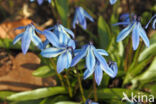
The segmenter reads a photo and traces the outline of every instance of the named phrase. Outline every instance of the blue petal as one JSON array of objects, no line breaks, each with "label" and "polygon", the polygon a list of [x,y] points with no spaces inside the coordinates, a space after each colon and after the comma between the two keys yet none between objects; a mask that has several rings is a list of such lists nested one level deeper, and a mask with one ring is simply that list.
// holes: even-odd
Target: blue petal
[{"label": "blue petal", "polygon": [[103,76],[103,71],[102,71],[99,63],[97,63],[95,67],[95,80],[98,86],[99,86],[102,80]]},{"label": "blue petal", "polygon": [[57,33],[58,37],[59,35],[59,40],[60,44],[65,45],[67,45],[69,40],[71,39],[68,37],[67,36],[65,33],[60,31],[60,32]]},{"label": "blue petal", "polygon": [[71,53],[69,52],[65,52],[59,56],[57,63],[57,72],[60,73],[66,68],[69,68],[71,63],[72,57]]},{"label": "blue petal", "polygon": [[138,32],[140,36],[143,40],[144,41],[146,46],[149,47],[150,43],[145,31],[142,27],[140,23],[138,23],[139,28]]},{"label": "blue petal", "polygon": [[43,34],[42,31],[41,31],[37,29],[35,29],[36,32],[40,34]]},{"label": "blue petal", "polygon": [[33,32],[32,39],[33,43],[40,49],[43,49],[44,48],[41,40],[35,33],[36,32]]},{"label": "blue petal", "polygon": [[81,53],[80,51],[79,54],[74,57],[71,64],[72,67],[76,65],[84,56],[85,58],[85,56],[87,53],[87,49],[88,45],[86,45],[81,49]]},{"label": "blue petal", "polygon": [[32,38],[33,30],[34,32],[33,28],[32,28],[28,26],[27,28],[26,26],[26,29],[22,37],[22,45],[21,43],[22,51],[25,55],[26,53],[27,52],[30,45],[30,44]]},{"label": "blue petal", "polygon": [[114,73],[113,70],[111,68],[107,67],[108,68],[104,67],[105,66],[101,64],[100,66],[102,70],[106,73],[111,77],[114,78],[116,75],[115,71]]},{"label": "blue petal", "polygon": [[111,62],[110,64],[110,68],[113,70],[114,74],[114,76],[116,76],[118,71],[118,67],[116,62]]},{"label": "blue petal", "polygon": [[147,29],[152,20],[156,17],[156,13],[149,21],[145,27],[145,29]]},{"label": "blue petal", "polygon": [[130,24],[130,25],[126,27],[126,28],[121,31],[117,37],[117,41],[116,39],[117,42],[121,41],[127,37],[132,30],[134,25],[135,24]]},{"label": "blue petal", "polygon": [[86,58],[86,65],[88,70],[89,68],[89,71],[92,71],[95,66],[95,57],[93,53],[93,51],[91,47],[92,46],[89,46]]},{"label": "blue petal", "polygon": [[69,51],[66,52],[67,60],[66,59],[67,64],[66,69],[67,69],[71,66],[72,58],[72,53]]},{"label": "blue petal", "polygon": [[109,54],[103,49],[96,49],[99,54],[102,55],[108,56]]},{"label": "blue petal", "polygon": [[15,28],[15,30],[24,29],[25,29],[26,26],[22,26]]},{"label": "blue petal", "polygon": [[30,0],[30,2],[34,2],[34,0]]},{"label": "blue petal", "polygon": [[92,22],[94,22],[94,20],[84,9],[84,15]]},{"label": "blue petal", "polygon": [[73,47],[71,48],[75,49],[75,41],[71,39],[69,39],[68,43],[68,47]]},{"label": "blue petal", "polygon": [[48,0],[49,3],[51,3],[51,0]]},{"label": "blue petal", "polygon": [[152,24],[152,28],[155,29],[156,29],[156,19],[155,19]]},{"label": "blue petal", "polygon": [[90,71],[89,70],[88,68],[84,73],[83,78],[84,80],[91,76],[93,74],[94,70]]},{"label": "blue petal", "polygon": [[44,0],[37,0],[37,1],[40,6],[42,4]]},{"label": "blue petal", "polygon": [[64,30],[68,33],[74,38],[75,37],[73,32],[69,29],[64,27]]},{"label": "blue petal", "polygon": [[24,33],[20,33],[22,34],[17,35],[13,41],[13,44],[16,44],[22,37]]},{"label": "blue petal", "polygon": [[55,47],[59,47],[59,41],[55,34],[53,32],[46,30],[44,30],[43,33],[49,41],[49,42],[55,46]]},{"label": "blue petal", "polygon": [[123,25],[127,25],[131,23],[129,22],[119,22],[117,23],[112,25],[114,26]]},{"label": "blue petal", "polygon": [[94,51],[94,54],[97,59],[100,63],[101,69],[106,72],[109,76],[114,77],[114,73],[109,67],[106,61],[96,50],[97,49],[92,50]]},{"label": "blue petal", "polygon": [[55,27],[54,25],[53,27],[51,27],[47,29],[46,30],[50,31],[56,28]]},{"label": "blue petal", "polygon": [[111,5],[115,4],[117,0],[110,0]]},{"label": "blue petal", "polygon": [[139,31],[138,25],[139,24],[135,25],[135,26],[132,32],[132,40],[133,50],[136,50],[138,48],[139,44],[139,36],[138,29]]},{"label": "blue petal", "polygon": [[64,52],[64,50],[56,48],[48,48],[46,49],[41,51],[41,55],[44,57],[51,58],[52,57],[56,57],[62,53]]},{"label": "blue petal", "polygon": [[74,54],[75,56],[79,54],[81,51],[81,49],[74,49]]},{"label": "blue petal", "polygon": [[45,47],[49,44],[49,40],[47,38],[43,43],[43,48],[47,48]]},{"label": "blue petal", "polygon": [[130,18],[128,17],[130,17],[128,13],[125,13],[121,15],[120,18],[121,19],[125,21],[126,20]]},{"label": "blue petal", "polygon": [[86,21],[85,17],[83,13],[83,9],[84,8],[80,7],[78,9],[78,13],[77,17],[78,15],[78,20],[83,29],[86,29],[87,27]]}]

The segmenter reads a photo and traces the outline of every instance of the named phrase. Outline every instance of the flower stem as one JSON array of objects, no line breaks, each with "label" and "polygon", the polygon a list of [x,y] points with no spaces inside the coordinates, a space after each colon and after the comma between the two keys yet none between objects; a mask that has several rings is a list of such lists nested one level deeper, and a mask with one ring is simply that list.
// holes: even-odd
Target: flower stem
[{"label": "flower stem", "polygon": [[68,71],[66,69],[66,76],[65,77],[68,89],[69,95],[71,98],[72,96],[72,90],[70,82],[68,76]]},{"label": "flower stem", "polygon": [[[76,72],[77,77],[80,90],[83,102],[84,104],[86,100],[86,99],[84,95],[83,87],[81,82],[81,78],[79,72],[78,71],[78,67],[76,65],[74,68]],[[73,48],[72,50],[72,56],[74,57],[75,56],[74,53]]]},{"label": "flower stem", "polygon": [[82,97],[83,103],[84,101],[85,103],[86,99],[84,95],[83,87],[81,81],[80,75],[78,71],[77,66],[75,66],[76,73],[78,81],[78,86],[79,84],[80,92]]},{"label": "flower stem", "polygon": [[126,53],[126,55],[124,61],[124,67],[125,73],[128,69],[129,65],[130,62],[131,64],[132,51],[132,47],[131,43],[132,45],[131,38],[129,38],[128,43],[125,49]]},{"label": "flower stem", "polygon": [[65,86],[65,84],[64,84],[62,76],[59,74],[58,73],[56,67],[56,65],[53,59],[50,59],[53,67],[60,81],[62,86]]},{"label": "flower stem", "polygon": [[97,92],[95,79],[94,74],[93,77],[93,83],[94,95],[94,100],[97,101],[98,101]]}]

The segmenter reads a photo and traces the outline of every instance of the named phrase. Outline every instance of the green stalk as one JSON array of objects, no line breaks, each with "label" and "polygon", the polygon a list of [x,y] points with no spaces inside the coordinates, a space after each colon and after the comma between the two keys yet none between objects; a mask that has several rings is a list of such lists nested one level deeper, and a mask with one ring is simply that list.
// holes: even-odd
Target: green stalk
[{"label": "green stalk", "polygon": [[83,102],[85,103],[86,99],[84,95],[84,93],[81,81],[80,75],[78,71],[76,65],[75,67],[76,73],[78,80],[78,82],[81,94]]},{"label": "green stalk", "polygon": [[66,76],[65,77],[68,89],[69,95],[70,97],[74,96],[72,94],[72,90],[70,82],[68,76],[68,70],[66,70]]},{"label": "green stalk", "polygon": [[97,101],[98,101],[97,93],[96,84],[95,77],[94,76],[96,75],[93,75],[93,83],[94,95],[94,100]]},{"label": "green stalk", "polygon": [[[80,90],[80,91],[82,98],[84,104],[86,100],[86,99],[84,95],[83,87],[81,82],[81,78],[79,72],[78,71],[78,67],[76,66],[75,65],[74,69],[76,72],[77,77]],[[74,56],[74,51],[71,47],[72,51],[72,55],[74,58],[75,54]]]}]

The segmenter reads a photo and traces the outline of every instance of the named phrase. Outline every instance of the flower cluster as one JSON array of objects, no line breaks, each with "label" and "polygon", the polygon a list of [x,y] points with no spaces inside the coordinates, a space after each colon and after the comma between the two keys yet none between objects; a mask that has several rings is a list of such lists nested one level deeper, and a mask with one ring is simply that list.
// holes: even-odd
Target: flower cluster
[{"label": "flower cluster", "polygon": [[85,57],[86,59],[86,71],[84,73],[84,79],[88,78],[88,77],[94,73],[96,82],[99,86],[100,85],[103,75],[103,71],[107,73],[110,77],[114,78],[116,76],[117,72],[117,68],[114,70],[110,68],[112,67],[109,67],[106,61],[102,56],[103,55],[108,56],[108,54],[105,50],[101,49],[97,49],[92,45],[94,44],[90,43],[88,44],[83,46],[82,49],[81,49],[75,52],[78,52],[76,56],[74,58],[71,64],[71,66],[75,66],[81,59]]},{"label": "flower cluster", "polygon": [[[19,29],[25,29],[25,31],[17,36],[16,37],[13,42],[13,44],[17,43],[21,38],[22,42],[22,46],[21,44],[22,51],[25,55],[30,45],[31,39],[35,45],[40,49],[41,49],[41,55],[44,57],[49,58],[58,57],[57,62],[57,72],[60,73],[65,69],[67,69],[70,67],[74,67],[81,59],[85,57],[86,61],[86,70],[84,73],[84,80],[93,74],[94,74],[95,78],[97,84],[100,85],[103,76],[103,72],[107,73],[110,77],[114,78],[117,74],[117,69],[118,71],[117,64],[108,64],[102,55],[107,56],[108,56],[108,54],[105,50],[101,49],[96,49],[94,45],[93,45],[91,41],[89,44],[83,46],[82,49],[76,49],[76,45],[74,40],[73,40],[75,37],[73,32],[69,29],[60,24],[56,24],[56,25],[43,31],[41,31],[35,28],[36,27],[32,24],[29,24],[29,25],[22,27],[16,28]],[[86,22],[85,18],[87,17],[88,18],[93,22],[94,21],[92,17],[81,7],[77,7],[79,8],[76,8],[76,11],[73,23],[73,27],[75,28],[75,24],[78,23],[80,23],[85,30],[86,28]],[[46,39],[43,43],[37,35],[36,33],[43,34],[46,38]],[[51,44],[51,47],[46,48],[48,44]]]}]

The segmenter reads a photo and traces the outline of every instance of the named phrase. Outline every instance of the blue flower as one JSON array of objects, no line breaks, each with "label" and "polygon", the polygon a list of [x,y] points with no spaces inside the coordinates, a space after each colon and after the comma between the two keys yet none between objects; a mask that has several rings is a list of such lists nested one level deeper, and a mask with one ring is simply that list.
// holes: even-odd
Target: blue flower
[{"label": "blue flower", "polygon": [[121,22],[114,25],[127,25],[127,27],[126,27],[121,31],[117,37],[117,40],[115,41],[119,42],[126,38],[132,31],[132,40],[133,50],[136,50],[138,48],[140,39],[138,38],[140,37],[142,38],[146,46],[149,47],[150,43],[145,31],[142,27],[141,23],[140,22],[140,18],[138,18],[135,16],[134,16],[132,21],[130,22]]},{"label": "blue flower", "polygon": [[118,1],[116,0],[109,0],[111,4],[112,5],[116,3]]},{"label": "blue flower", "polygon": [[101,55],[109,56],[108,55],[108,54],[105,50],[101,49],[97,49],[92,45],[94,44],[89,43],[91,44],[85,45],[81,48],[83,49],[81,49],[76,52],[76,56],[74,57],[72,61],[71,66],[75,66],[81,59],[85,57],[86,59],[86,66],[87,70],[84,73],[84,79],[88,78],[88,77],[94,73],[95,75],[95,79],[97,84],[100,85],[103,75],[103,71],[107,73],[110,77],[114,78],[116,75],[116,71],[112,70],[108,65],[106,61]]},{"label": "blue flower", "polygon": [[[52,30],[54,34],[55,34],[58,39],[60,44],[67,44],[68,40],[74,38],[75,38],[74,34],[70,29],[66,28],[62,25],[60,24],[58,24],[53,27],[47,29],[45,30],[51,31]],[[46,34],[46,38],[47,38],[45,42],[43,43],[45,48],[48,43],[49,45],[49,41],[51,44],[53,40],[51,40],[50,36],[47,36],[52,34],[50,34]]]},{"label": "blue flower", "polygon": [[26,30],[22,33],[16,36],[14,40],[13,39],[13,44],[16,44],[19,40],[23,41],[21,43],[22,52],[25,54],[26,54],[30,45],[31,41],[40,49],[43,49],[43,45],[41,40],[40,39],[36,34],[36,32],[41,33],[43,33],[41,31],[37,29],[31,24],[29,24],[29,25],[21,27],[15,28],[18,29],[24,29]]},{"label": "blue flower", "polygon": [[[57,72],[60,73],[65,69],[68,69],[70,67],[72,60],[72,50],[76,49],[75,48],[75,41],[71,39],[68,39],[66,43],[60,43],[59,39],[53,32],[46,30],[45,31],[44,29],[43,34],[46,36],[53,46],[53,47],[42,50],[41,54],[42,56],[47,58],[56,57],[58,56],[57,65]],[[64,37],[59,37],[62,38]]]},{"label": "blue flower", "polygon": [[74,30],[76,26],[74,25],[79,24],[80,24],[84,30],[85,29],[87,28],[86,18],[87,18],[92,22],[94,22],[94,19],[81,7],[77,7],[76,10],[74,17],[73,24],[72,23]]},{"label": "blue flower", "polygon": [[96,102],[91,101],[93,100],[88,99],[85,103],[86,104],[100,104]]},{"label": "blue flower", "polygon": [[152,28],[155,29],[156,29],[156,13],[150,20],[145,27],[147,29],[149,25],[152,21],[153,19]]},{"label": "blue flower", "polygon": [[[39,5],[43,4],[44,0],[37,0],[37,2]],[[30,0],[30,2],[34,2],[34,0]],[[51,3],[51,0],[48,0],[49,3]]]}]

